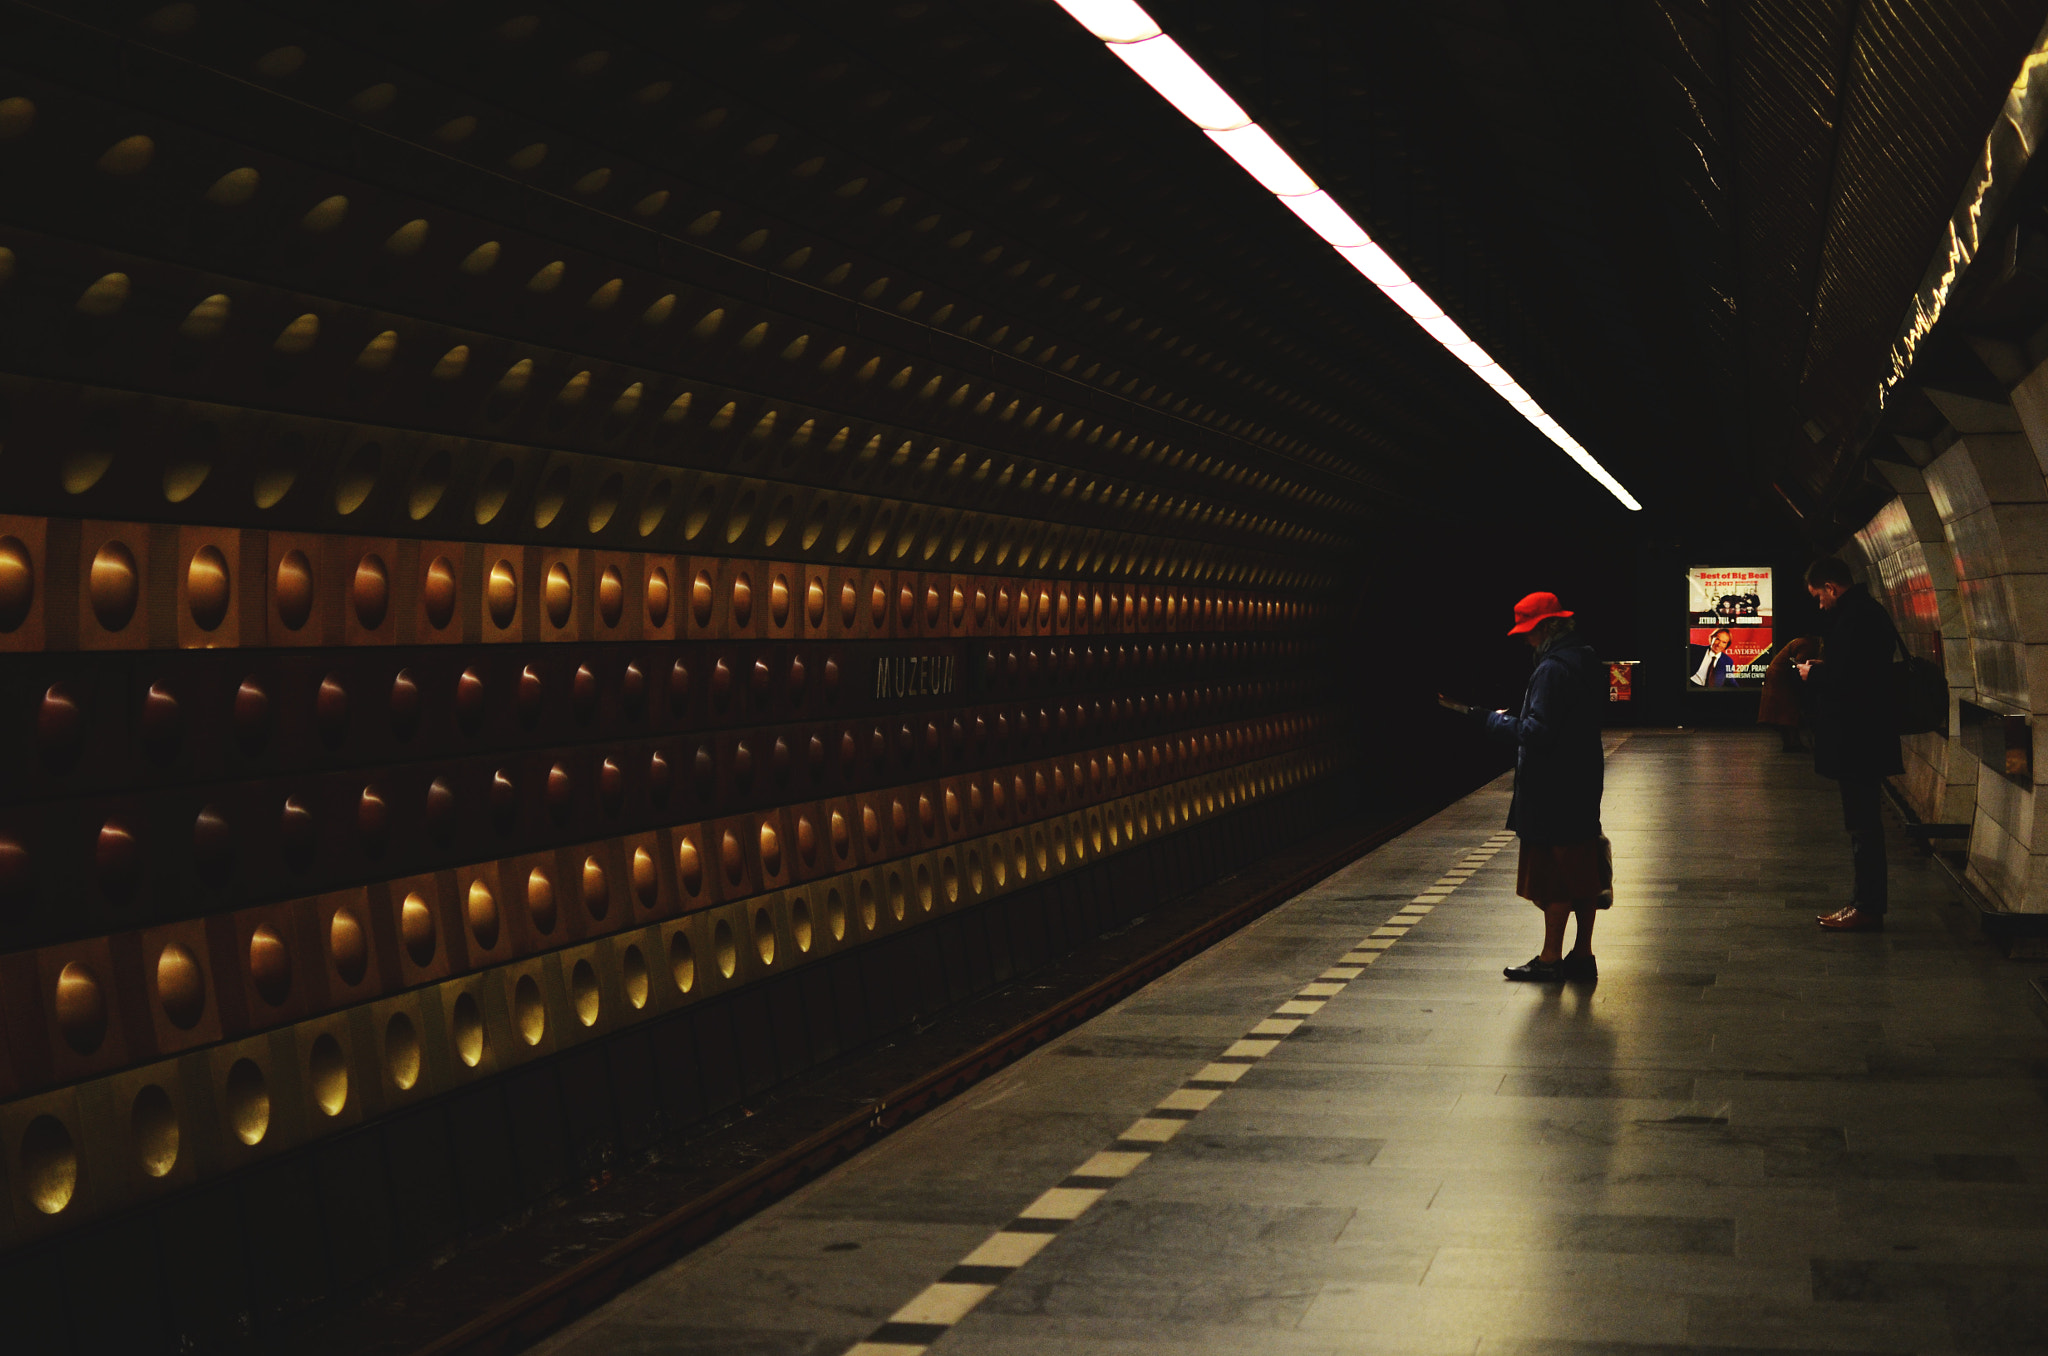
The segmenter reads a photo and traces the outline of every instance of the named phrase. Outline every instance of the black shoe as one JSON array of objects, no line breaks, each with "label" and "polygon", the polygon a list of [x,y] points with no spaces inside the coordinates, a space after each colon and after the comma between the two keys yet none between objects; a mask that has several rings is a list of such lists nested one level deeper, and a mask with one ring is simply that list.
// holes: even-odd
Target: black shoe
[{"label": "black shoe", "polygon": [[1598,971],[1596,957],[1590,953],[1575,952],[1566,955],[1560,962],[1560,968],[1563,978],[1568,981],[1590,982],[1598,980]]},{"label": "black shoe", "polygon": [[1560,982],[1567,978],[1564,962],[1545,962],[1538,958],[1534,958],[1522,965],[1504,968],[1503,974],[1508,980],[1536,982]]}]

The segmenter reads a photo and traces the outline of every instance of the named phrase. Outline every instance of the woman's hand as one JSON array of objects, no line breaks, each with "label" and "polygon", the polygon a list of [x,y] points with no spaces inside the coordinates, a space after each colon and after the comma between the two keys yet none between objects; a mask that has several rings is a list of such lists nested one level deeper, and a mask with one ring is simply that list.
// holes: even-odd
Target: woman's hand
[{"label": "woman's hand", "polygon": [[1795,666],[1802,681],[1808,680],[1811,670],[1820,662],[1815,660],[1800,661]]}]

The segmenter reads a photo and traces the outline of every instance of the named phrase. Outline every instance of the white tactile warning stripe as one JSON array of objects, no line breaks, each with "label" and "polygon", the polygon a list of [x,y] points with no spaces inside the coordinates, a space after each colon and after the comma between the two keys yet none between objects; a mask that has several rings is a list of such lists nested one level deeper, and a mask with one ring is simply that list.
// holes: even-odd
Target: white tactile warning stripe
[{"label": "white tactile warning stripe", "polygon": [[1359,977],[1432,909],[1515,839],[1512,834],[1495,834],[1465,856],[1459,864],[1323,971],[1126,1129],[1111,1147],[1095,1154],[1060,1183],[1026,1206],[1016,1219],[984,1241],[951,1270],[896,1311],[866,1339],[849,1348],[845,1356],[913,1356],[926,1350],[1017,1270],[1037,1255],[1063,1226],[1077,1219],[1304,1024],[1305,1020]]}]

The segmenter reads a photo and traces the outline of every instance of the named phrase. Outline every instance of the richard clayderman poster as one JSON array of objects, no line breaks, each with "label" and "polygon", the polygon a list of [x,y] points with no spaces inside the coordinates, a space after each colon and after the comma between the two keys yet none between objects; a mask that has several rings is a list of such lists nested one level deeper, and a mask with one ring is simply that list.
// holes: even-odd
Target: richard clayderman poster
[{"label": "richard clayderman poster", "polygon": [[1690,686],[1709,689],[1759,686],[1772,653],[1772,570],[1767,567],[1694,567],[1688,570],[1689,625],[1687,678]]}]

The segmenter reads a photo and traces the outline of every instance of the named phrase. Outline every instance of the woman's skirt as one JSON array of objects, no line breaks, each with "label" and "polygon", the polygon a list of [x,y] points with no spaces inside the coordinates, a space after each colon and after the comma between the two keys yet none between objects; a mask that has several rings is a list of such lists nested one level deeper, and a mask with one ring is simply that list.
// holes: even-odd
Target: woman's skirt
[{"label": "woman's skirt", "polygon": [[1581,908],[1589,904],[1605,910],[1613,903],[1611,843],[1604,837],[1573,844],[1533,844],[1524,840],[1520,846],[1517,887],[1518,895],[1538,905],[1568,903]]}]

